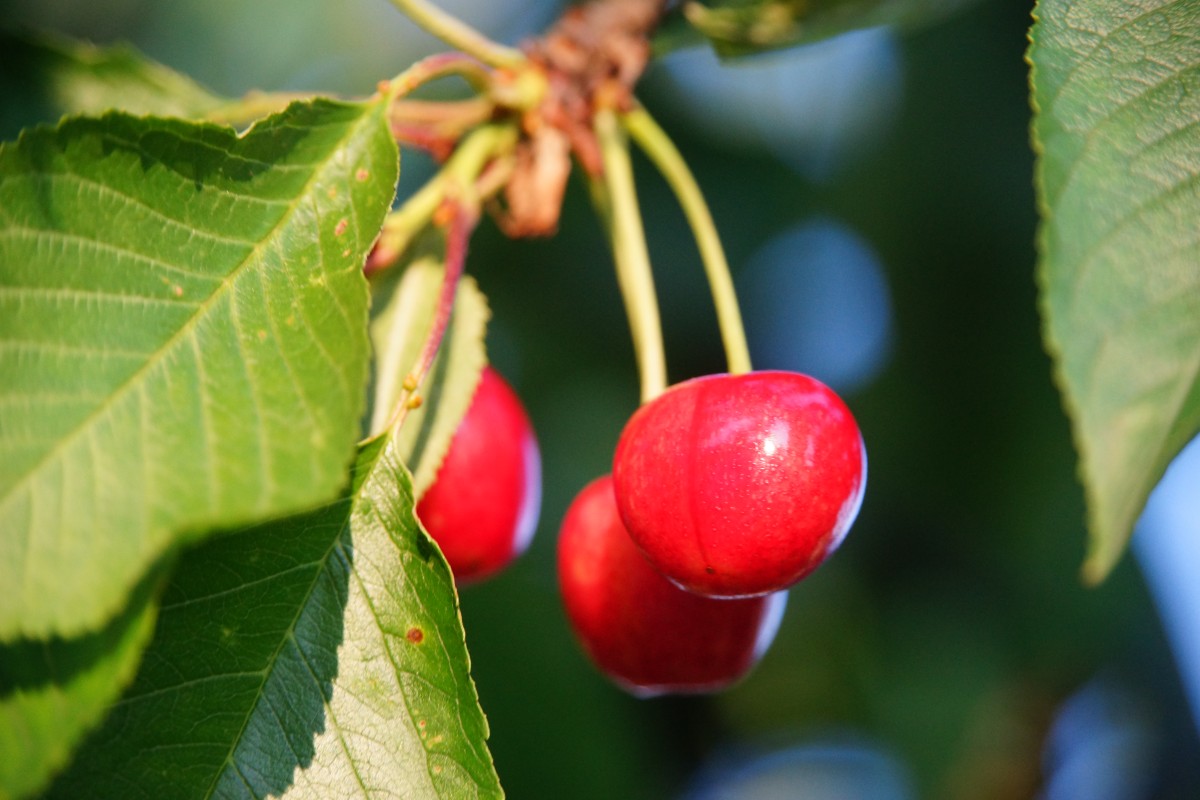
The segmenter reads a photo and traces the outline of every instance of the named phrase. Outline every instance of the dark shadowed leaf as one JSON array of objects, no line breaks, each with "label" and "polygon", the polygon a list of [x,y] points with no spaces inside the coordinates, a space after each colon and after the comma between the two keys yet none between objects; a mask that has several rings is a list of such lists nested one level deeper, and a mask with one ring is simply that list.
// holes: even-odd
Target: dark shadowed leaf
[{"label": "dark shadowed leaf", "polygon": [[472,682],[452,578],[442,556],[414,518],[410,478],[384,436],[361,448],[349,497],[323,509],[211,541],[187,555],[165,595],[156,637],[133,687],[52,792],[51,797],[162,798],[435,798],[499,797],[501,792],[486,745],[487,728]]},{"label": "dark shadowed leaf", "polygon": [[1084,577],[1100,581],[1119,559],[1146,498],[1172,458],[1200,427],[1200,125],[1200,35],[1200,2],[1155,0],[1079,2],[1047,0],[1038,4],[1029,57],[1033,67],[1034,141],[1039,154],[1037,174],[1042,217],[1039,277],[1045,337],[1074,429],[1088,505],[1090,542]]}]

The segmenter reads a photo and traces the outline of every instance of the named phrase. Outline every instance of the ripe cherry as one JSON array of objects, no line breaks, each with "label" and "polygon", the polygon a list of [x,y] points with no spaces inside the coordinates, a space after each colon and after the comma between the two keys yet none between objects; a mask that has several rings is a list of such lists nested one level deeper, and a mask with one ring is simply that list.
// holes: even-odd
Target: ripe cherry
[{"label": "ripe cherry", "polygon": [[456,431],[433,485],[427,490],[416,507],[417,516],[442,550],[459,584],[482,579],[504,567],[527,548],[536,527],[541,501],[540,456],[532,425],[517,395],[494,369],[486,367],[467,412]]},{"label": "ripe cherry", "polygon": [[736,375],[709,375],[678,384],[636,411],[622,433],[615,453],[613,473],[617,505],[632,538],[659,571],[689,591],[715,597],[744,597],[774,592],[792,585],[816,568],[841,542],[858,513],[866,480],[866,456],[858,426],[842,400],[820,381],[798,373],[767,371]]},{"label": "ripe cherry", "polygon": [[732,600],[706,598],[681,590],[654,570],[631,541],[616,509],[611,476],[605,476],[587,485],[573,501],[564,519],[558,544],[559,583],[569,621],[584,648],[598,668],[626,690],[641,697],[665,693],[692,693],[717,691],[739,680],[754,666],[773,640],[786,604],[786,593]]}]

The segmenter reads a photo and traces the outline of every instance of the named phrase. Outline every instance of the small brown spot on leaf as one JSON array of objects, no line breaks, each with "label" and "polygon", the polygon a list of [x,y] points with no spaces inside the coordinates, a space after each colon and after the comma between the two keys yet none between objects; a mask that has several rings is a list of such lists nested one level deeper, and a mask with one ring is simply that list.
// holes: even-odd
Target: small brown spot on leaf
[{"label": "small brown spot on leaf", "polygon": [[420,644],[424,638],[424,633],[422,629],[418,627],[413,627],[407,631],[406,636],[408,641],[414,644]]},{"label": "small brown spot on leaf", "polygon": [[184,291],[182,287],[178,285],[173,285],[171,290],[175,297],[183,297]]},{"label": "small brown spot on leaf", "polygon": [[347,229],[349,224],[348,219],[343,218],[338,221],[335,227],[334,232],[336,236],[340,236],[345,233]]},{"label": "small brown spot on leaf", "polygon": [[358,181],[362,182],[367,180],[369,176],[369,171],[365,168],[359,168],[356,173],[355,177]]}]

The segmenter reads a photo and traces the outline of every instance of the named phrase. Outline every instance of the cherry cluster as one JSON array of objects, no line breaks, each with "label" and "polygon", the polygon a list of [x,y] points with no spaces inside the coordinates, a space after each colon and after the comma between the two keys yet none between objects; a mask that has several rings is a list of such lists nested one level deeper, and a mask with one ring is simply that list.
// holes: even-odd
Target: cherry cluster
[{"label": "cherry cluster", "polygon": [[[629,419],[616,448],[612,473],[593,481],[576,496],[563,521],[558,546],[559,583],[568,619],[589,657],[616,683],[636,695],[716,691],[744,677],[772,642],[786,603],[786,589],[809,574],[839,545],[858,513],[866,480],[866,455],[858,426],[844,402],[822,382],[795,372],[761,371],[705,376],[680,383],[645,404]],[[419,503],[416,513],[443,550],[459,583],[474,581],[497,571],[526,549],[536,523],[540,499],[540,460],[530,421],[511,387],[489,366],[435,482]]]},{"label": "cherry cluster", "polygon": [[[399,423],[432,365],[449,319],[470,233],[486,209],[509,236],[549,235],[557,226],[568,174],[579,165],[609,240],[634,345],[643,402],[626,425],[615,451],[612,472],[584,488],[565,515],[558,545],[559,582],[568,619],[593,662],[616,682],[636,694],[713,691],[741,678],[773,640],[790,587],[811,572],[839,545],[858,512],[865,482],[865,452],[857,424],[841,399],[813,377],[782,371],[753,371],[729,266],[710,212],[684,158],[632,91],[651,54],[650,38],[669,4],[661,0],[575,3],[546,34],[516,49],[500,45],[422,1],[394,0],[429,30],[462,51],[428,58],[385,85],[390,97],[389,122],[398,141],[426,149],[444,163],[436,176],[389,215],[366,267],[372,273],[399,263],[418,236],[431,226],[445,235],[443,286],[432,327],[390,425]],[[416,513],[443,550],[459,584],[490,576],[528,546],[540,504],[540,463],[530,421],[510,387],[489,367],[433,485],[420,501]],[[668,387],[661,323],[631,157],[632,141],[665,178],[691,228],[714,302],[729,373],[697,378]],[[406,97],[417,86],[451,74],[465,79],[475,93],[469,100],[431,104]]]}]

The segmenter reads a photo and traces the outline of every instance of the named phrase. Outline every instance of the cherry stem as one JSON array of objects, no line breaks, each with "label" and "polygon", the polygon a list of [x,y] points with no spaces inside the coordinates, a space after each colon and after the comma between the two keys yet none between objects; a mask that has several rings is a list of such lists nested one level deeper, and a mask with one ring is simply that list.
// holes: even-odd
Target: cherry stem
[{"label": "cherry stem", "polygon": [[417,24],[452,47],[471,55],[488,65],[499,68],[512,68],[521,66],[526,60],[525,55],[519,50],[496,43],[465,23],[425,0],[391,0],[391,2]]},{"label": "cherry stem", "polygon": [[372,273],[394,265],[420,231],[428,225],[445,200],[457,192],[471,194],[473,203],[486,198],[486,192],[499,190],[489,182],[484,188],[485,195],[481,197],[475,185],[492,159],[515,144],[518,133],[514,125],[497,123],[478,127],[465,138],[438,173],[407,199],[398,210],[389,214],[384,223],[377,249],[386,254],[372,267]]},{"label": "cherry stem", "polygon": [[486,64],[476,57],[463,53],[451,52],[432,55],[422,59],[409,67],[391,81],[393,99],[404,96],[426,83],[444,77],[455,75],[460,76],[479,91],[485,91],[489,88],[492,76]]},{"label": "cherry stem", "polygon": [[752,366],[742,318],[728,263],[710,211],[695,179],[682,156],[668,136],[644,108],[638,106],[621,115],[621,120],[630,135],[661,173],[679,202],[695,238],[714,301],[729,372],[735,374],[751,372]]},{"label": "cherry stem", "polygon": [[627,311],[640,375],[642,403],[650,401],[666,390],[667,380],[661,325],[649,255],[637,197],[627,139],[612,109],[602,108],[596,111],[594,123],[604,165],[603,186],[593,184],[593,194],[602,215],[608,224],[619,285]]},{"label": "cherry stem", "polygon": [[477,204],[470,198],[454,198],[446,200],[439,210],[445,214],[444,224],[446,241],[443,279],[432,323],[414,367],[403,380],[403,391],[384,430],[396,431],[403,422],[409,411],[419,407],[421,403],[420,387],[437,357],[452,314],[460,278],[463,274],[470,235],[478,221],[479,215]]}]

